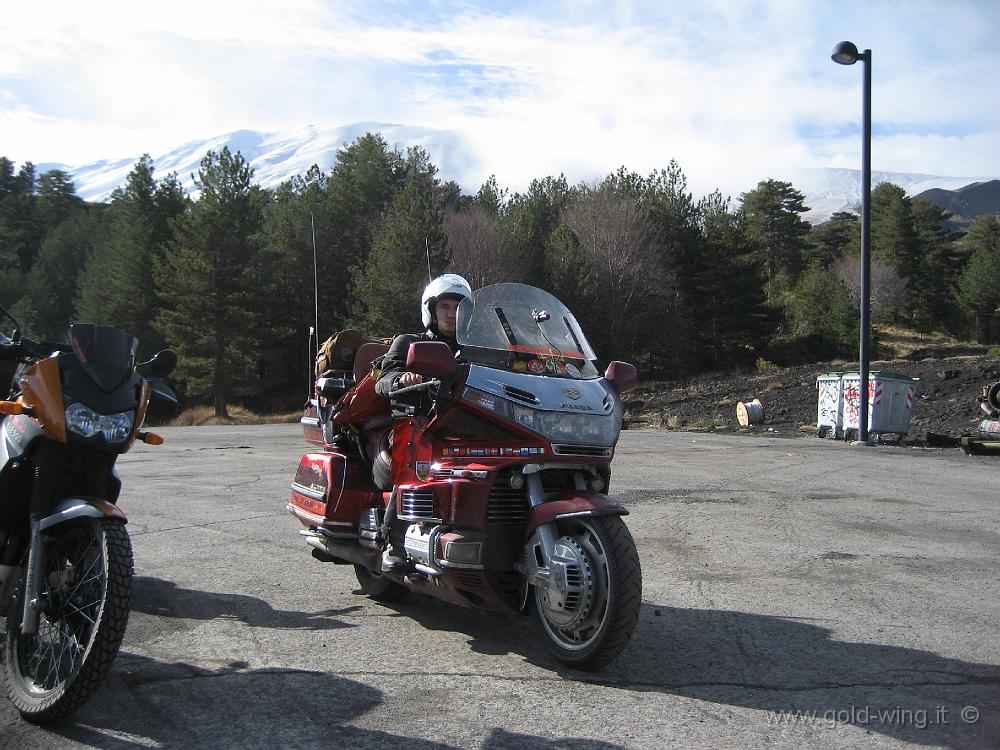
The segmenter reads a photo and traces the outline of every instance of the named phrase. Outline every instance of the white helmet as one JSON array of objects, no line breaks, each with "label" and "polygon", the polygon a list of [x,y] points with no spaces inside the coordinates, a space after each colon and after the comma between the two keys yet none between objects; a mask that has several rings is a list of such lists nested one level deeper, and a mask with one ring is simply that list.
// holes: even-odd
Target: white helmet
[{"label": "white helmet", "polygon": [[437,332],[437,322],[435,314],[435,308],[438,299],[443,296],[453,296],[468,299],[472,298],[472,291],[470,285],[462,276],[450,273],[441,275],[429,283],[424,289],[421,301],[421,317],[423,326],[430,331]]}]

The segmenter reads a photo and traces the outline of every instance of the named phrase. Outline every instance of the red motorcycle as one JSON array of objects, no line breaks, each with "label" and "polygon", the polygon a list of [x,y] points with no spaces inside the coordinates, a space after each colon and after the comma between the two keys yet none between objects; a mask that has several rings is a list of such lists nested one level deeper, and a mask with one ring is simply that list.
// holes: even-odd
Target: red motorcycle
[{"label": "red motorcycle", "polygon": [[[443,341],[416,342],[408,349],[407,370],[424,375],[424,382],[395,391],[388,400],[375,393],[379,357],[388,347],[368,342],[353,353],[354,369],[316,380],[315,395],[302,420],[306,439],[324,448],[304,454],[292,484],[288,510],[307,527],[300,532],[320,561],[354,565],[362,589],[376,600],[391,601],[414,589],[465,606],[531,614],[550,652],[562,662],[580,669],[595,669],[613,660],[626,646],[637,623],[641,596],[641,572],[635,544],[622,518],[628,511],[609,496],[610,468],[622,421],[621,393],[637,384],[637,371],[632,365],[613,361],[602,378],[595,366],[595,355],[570,311],[551,294],[523,284],[498,284],[481,289],[459,306],[457,323],[460,363]],[[371,463],[387,440],[391,445],[390,480],[377,487]],[[382,572],[382,551],[390,542],[408,558],[404,572]],[[428,415],[402,405],[408,393],[426,389],[434,403]],[[385,523],[388,507],[394,506],[396,521]]]}]

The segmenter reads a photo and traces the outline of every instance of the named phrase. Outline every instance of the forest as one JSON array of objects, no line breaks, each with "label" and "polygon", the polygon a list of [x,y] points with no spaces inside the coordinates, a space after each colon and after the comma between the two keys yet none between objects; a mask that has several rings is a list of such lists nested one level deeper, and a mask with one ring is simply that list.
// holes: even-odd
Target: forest
[{"label": "forest", "polygon": [[[318,271],[318,339],[348,327],[379,337],[420,330],[419,297],[428,275],[451,271],[463,274],[474,288],[503,281],[520,281],[550,290],[573,310],[603,363],[618,358],[636,363],[642,375],[678,378],[698,373],[856,357],[859,336],[860,222],[856,212],[839,212],[821,226],[804,221],[804,196],[790,183],[768,178],[735,199],[717,192],[696,200],[677,161],[645,176],[622,167],[596,182],[571,185],[563,175],[535,178],[524,192],[510,192],[491,177],[471,196],[441,177],[423,149],[394,150],[379,133],[369,133],[343,148],[328,173],[314,167],[273,189],[262,188],[240,152],[207,152],[196,175],[197,197],[186,195],[175,173],[157,178],[151,157],[143,155],[107,203],[86,203],[75,194],[71,175],[55,170],[36,175],[35,166],[0,157],[0,301],[36,340],[64,340],[71,321],[114,325],[138,337],[143,358],[169,345],[181,358],[173,379],[186,405],[209,404],[222,417],[233,402],[271,411],[296,408],[305,399],[315,340],[314,255]],[[1000,341],[1000,218],[984,214],[966,231],[949,230],[947,211],[885,182],[872,191],[871,309],[874,322],[948,333],[988,343]]]}]

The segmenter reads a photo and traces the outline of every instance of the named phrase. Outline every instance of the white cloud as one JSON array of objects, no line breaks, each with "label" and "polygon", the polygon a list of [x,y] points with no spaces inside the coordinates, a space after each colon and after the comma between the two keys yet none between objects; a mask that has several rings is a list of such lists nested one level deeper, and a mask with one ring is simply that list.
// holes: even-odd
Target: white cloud
[{"label": "white cloud", "polygon": [[1000,114],[1000,98],[989,95],[999,60],[987,29],[999,12],[975,3],[958,3],[943,17],[930,2],[876,7],[860,2],[838,6],[777,0],[746,4],[716,0],[695,5],[675,3],[565,3],[548,10],[500,14],[465,5],[452,14],[447,3],[420,8],[435,17],[392,15],[413,6],[376,3],[363,11],[314,0],[252,2],[176,0],[168,10],[135,2],[73,3],[64,0],[6,8],[12,43],[0,50],[0,85],[10,92],[0,102],[5,144],[14,159],[81,161],[164,149],[190,139],[241,128],[281,129],[372,120],[459,130],[479,146],[477,180],[495,172],[502,183],[520,190],[531,178],[564,172],[572,179],[593,179],[620,165],[645,172],[676,158],[696,189],[736,193],[796,165],[858,166],[861,65],[846,70],[828,60],[833,44],[845,37],[875,49],[875,163],[885,170],[957,172],[958,165],[982,165],[975,173],[1000,174],[993,124]]}]

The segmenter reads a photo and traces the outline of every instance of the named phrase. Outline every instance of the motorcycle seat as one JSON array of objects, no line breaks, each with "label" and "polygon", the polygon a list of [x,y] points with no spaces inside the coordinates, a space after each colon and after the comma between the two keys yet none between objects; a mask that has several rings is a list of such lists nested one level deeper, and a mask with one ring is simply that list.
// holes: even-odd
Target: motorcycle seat
[{"label": "motorcycle seat", "polygon": [[387,352],[389,348],[389,344],[368,342],[363,344],[359,347],[354,359],[353,368],[355,382],[359,382],[370,372],[373,361]]}]

